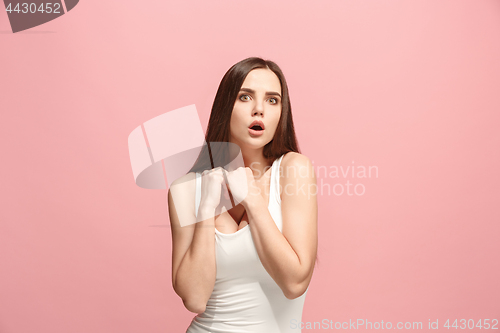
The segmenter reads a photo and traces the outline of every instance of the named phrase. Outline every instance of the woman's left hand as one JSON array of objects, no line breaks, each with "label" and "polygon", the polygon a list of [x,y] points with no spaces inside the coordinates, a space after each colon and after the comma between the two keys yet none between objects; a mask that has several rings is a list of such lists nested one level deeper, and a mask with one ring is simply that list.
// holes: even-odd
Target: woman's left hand
[{"label": "woman's left hand", "polygon": [[259,200],[263,199],[260,189],[255,181],[252,170],[248,167],[240,167],[232,171],[225,171],[226,176],[228,181],[229,189],[233,197],[235,205],[238,205],[240,202],[246,208],[249,203],[253,203]]}]

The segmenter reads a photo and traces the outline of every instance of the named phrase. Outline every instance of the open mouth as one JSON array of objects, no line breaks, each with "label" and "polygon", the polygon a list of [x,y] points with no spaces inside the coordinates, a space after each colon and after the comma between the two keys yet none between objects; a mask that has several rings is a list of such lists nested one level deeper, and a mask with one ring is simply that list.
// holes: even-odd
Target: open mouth
[{"label": "open mouth", "polygon": [[263,131],[265,128],[264,123],[260,120],[255,120],[250,124],[249,129],[250,129],[254,131]]},{"label": "open mouth", "polygon": [[265,127],[263,122],[259,120],[255,120],[254,123],[253,121],[249,127],[249,131],[250,135],[255,136],[261,136],[264,132]]}]

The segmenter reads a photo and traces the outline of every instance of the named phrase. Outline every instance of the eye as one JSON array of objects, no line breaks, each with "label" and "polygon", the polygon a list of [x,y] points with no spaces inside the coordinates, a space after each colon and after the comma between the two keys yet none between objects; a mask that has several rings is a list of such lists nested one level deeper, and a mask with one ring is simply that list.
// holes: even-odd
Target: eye
[{"label": "eye", "polygon": [[[250,97],[248,95],[244,94],[241,94],[239,99],[243,101],[248,101]],[[243,99],[246,97],[248,99]]]},{"label": "eye", "polygon": [[270,100],[272,104],[278,104],[278,99],[274,98],[270,98],[269,100]]}]

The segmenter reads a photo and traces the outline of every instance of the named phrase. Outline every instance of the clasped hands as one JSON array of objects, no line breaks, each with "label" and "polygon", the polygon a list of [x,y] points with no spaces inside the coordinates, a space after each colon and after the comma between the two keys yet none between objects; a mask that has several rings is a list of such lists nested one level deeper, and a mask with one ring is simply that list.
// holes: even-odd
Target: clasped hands
[{"label": "clasped hands", "polygon": [[248,167],[239,167],[233,170],[225,170],[221,166],[213,169],[203,171],[202,175],[201,196],[200,208],[204,209],[214,209],[217,211],[223,207],[233,207],[230,198],[231,194],[235,206],[241,203],[247,210],[248,205],[263,199],[260,189],[257,185],[252,170]]}]

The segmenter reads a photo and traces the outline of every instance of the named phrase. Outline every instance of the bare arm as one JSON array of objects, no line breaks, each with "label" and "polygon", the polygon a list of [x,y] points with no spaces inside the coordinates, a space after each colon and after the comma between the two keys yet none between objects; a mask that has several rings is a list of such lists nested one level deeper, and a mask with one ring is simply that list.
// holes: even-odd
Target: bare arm
[{"label": "bare arm", "polygon": [[[287,298],[291,299],[301,296],[307,288],[312,277],[317,251],[317,217],[316,180],[312,166],[308,158],[297,153],[288,153],[282,160],[283,169],[285,173],[282,179],[282,201],[281,205],[283,222],[282,234],[272,219],[263,197],[256,197],[244,203],[252,229],[252,236],[260,259],[264,267],[281,289]],[[296,172],[291,172],[294,167]]]},{"label": "bare arm", "polygon": [[[202,221],[195,223],[194,202],[194,176],[191,180],[178,183],[174,182],[168,192],[168,200],[169,212],[172,234],[172,282],[175,292],[181,297],[186,308],[190,311],[196,313],[201,313],[205,311],[206,304],[213,290],[216,275],[214,211],[200,206],[199,214],[208,217]],[[183,228],[179,220],[180,216],[183,220]],[[182,212],[177,213],[182,208]]]}]

